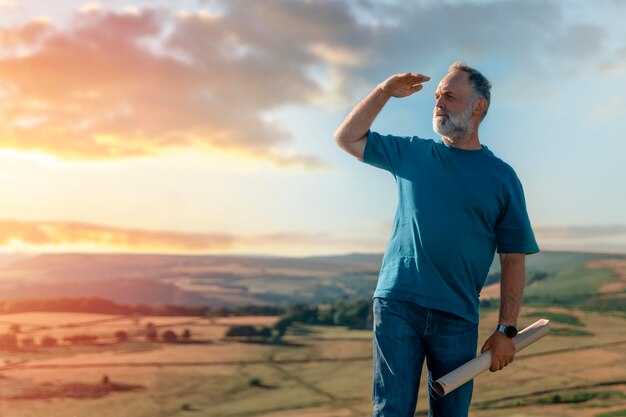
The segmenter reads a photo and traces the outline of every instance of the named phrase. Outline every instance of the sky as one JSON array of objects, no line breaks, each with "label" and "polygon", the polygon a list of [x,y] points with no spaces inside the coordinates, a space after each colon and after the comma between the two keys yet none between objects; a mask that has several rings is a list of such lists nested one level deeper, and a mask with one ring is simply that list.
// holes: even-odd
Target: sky
[{"label": "sky", "polygon": [[514,168],[523,185],[530,219],[541,249],[626,253],[626,138],[624,124],[626,113],[626,2],[615,0],[408,1],[242,0],[214,1],[0,1],[0,252],[123,252],[303,256],[385,251],[397,202],[396,186],[392,174],[361,162],[338,147],[331,136],[353,106],[394,72],[419,72],[432,77],[423,90],[405,99],[392,99],[376,119],[371,129],[387,134],[438,138],[432,129],[433,93],[449,65],[459,58],[482,72],[493,83],[491,108],[479,131],[481,143]]}]

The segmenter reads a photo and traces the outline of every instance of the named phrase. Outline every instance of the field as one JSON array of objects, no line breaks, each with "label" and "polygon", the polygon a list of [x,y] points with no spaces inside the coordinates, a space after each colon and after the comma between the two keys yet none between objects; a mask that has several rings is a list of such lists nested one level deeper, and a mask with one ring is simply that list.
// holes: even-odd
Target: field
[{"label": "field", "polygon": [[[0,351],[0,417],[154,417],[189,416],[224,417],[302,417],[371,416],[372,349],[371,330],[351,330],[343,327],[293,324],[277,345],[261,340],[244,340],[224,337],[229,328],[234,325],[271,326],[278,317],[145,317],[108,314],[23,312],[0,315],[0,335],[15,333],[20,344],[18,351]],[[471,415],[479,417],[505,416],[522,417],[626,417],[626,257],[591,254],[549,253],[529,258],[527,271],[545,273],[528,284],[519,327],[527,326],[542,317],[551,320],[551,334],[518,354],[513,364],[499,373],[485,373],[476,378]],[[300,261],[293,265],[275,260],[250,260],[251,270],[265,263],[242,293],[254,294],[264,290],[269,298],[282,295],[287,287],[273,275],[281,268],[295,277],[301,265],[322,275],[328,289],[349,288],[361,279],[359,291],[367,293],[374,268],[371,257],[328,258]],[[208,268],[215,259],[159,258],[135,259],[127,256],[115,261],[114,273],[133,271],[143,288],[158,281],[142,277],[140,262],[148,260],[148,278],[152,267],[166,264],[186,273]],[[11,288],[9,276],[17,271],[24,276],[44,275],[43,260],[55,270],[66,271],[71,263],[62,257],[46,257],[3,270],[6,288]],[[481,311],[479,349],[497,322],[497,298],[500,292],[490,291],[492,303]],[[148,324],[161,335],[170,330],[180,337],[186,329],[190,337],[169,343],[160,338],[153,342],[144,337]],[[76,274],[88,267],[105,282],[106,261],[76,264]],[[428,398],[423,374],[416,415],[427,416]],[[80,335],[98,337],[90,344],[71,344],[63,339]],[[56,338],[58,345],[42,348],[42,339]],[[362,271],[353,275],[347,270],[363,260]],[[232,266],[242,269],[245,259],[236,259]],[[312,273],[306,275],[312,284],[316,282]],[[126,340],[115,335],[123,330]],[[226,272],[228,264],[219,264]]]},{"label": "field", "polygon": [[[46,416],[50,417],[177,416],[253,416],[262,417],[304,416],[317,417],[371,415],[371,331],[335,327],[298,325],[290,329],[282,345],[247,343],[223,339],[224,333],[232,324],[269,325],[274,317],[241,317],[210,320],[196,317],[151,317],[142,319],[89,314],[49,313],[21,313],[2,316],[1,327],[19,323],[24,337],[63,336],[75,333],[99,335],[99,345],[35,347],[4,355],[0,375],[0,414],[4,417]],[[513,365],[496,374],[486,373],[476,379],[472,416],[616,416],[626,408],[626,319],[612,315],[567,309],[525,308],[521,324],[528,325],[540,316],[552,318],[553,333],[518,355]],[[189,329],[193,338],[187,343],[148,342],[138,334],[149,320],[161,331]],[[488,336],[495,322],[495,312],[487,312],[482,319],[480,343]],[[418,403],[418,415],[426,415],[427,397],[423,386]],[[132,335],[128,341],[119,344],[112,336],[119,329]],[[586,331],[582,335],[563,333],[557,329],[577,329]]]}]

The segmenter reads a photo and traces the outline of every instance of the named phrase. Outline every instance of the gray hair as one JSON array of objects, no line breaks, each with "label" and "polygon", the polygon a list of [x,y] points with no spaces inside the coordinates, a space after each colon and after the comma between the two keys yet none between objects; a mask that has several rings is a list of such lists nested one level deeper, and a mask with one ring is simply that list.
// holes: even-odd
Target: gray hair
[{"label": "gray hair", "polygon": [[487,113],[490,103],[491,96],[490,92],[492,85],[482,73],[475,69],[466,65],[463,61],[459,60],[451,65],[448,69],[448,74],[456,71],[460,71],[468,73],[470,82],[473,88],[470,96],[471,102],[475,101],[478,98],[484,98],[487,102],[487,107],[481,118],[482,121]]}]

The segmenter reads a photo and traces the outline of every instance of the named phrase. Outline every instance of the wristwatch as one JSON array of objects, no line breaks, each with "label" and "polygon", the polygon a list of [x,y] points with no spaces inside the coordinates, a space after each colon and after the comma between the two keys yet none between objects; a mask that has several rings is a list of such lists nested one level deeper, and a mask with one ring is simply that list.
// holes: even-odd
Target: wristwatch
[{"label": "wristwatch", "polygon": [[518,331],[518,329],[513,325],[511,325],[499,324],[495,330],[504,334],[509,338],[513,338],[517,335]]}]

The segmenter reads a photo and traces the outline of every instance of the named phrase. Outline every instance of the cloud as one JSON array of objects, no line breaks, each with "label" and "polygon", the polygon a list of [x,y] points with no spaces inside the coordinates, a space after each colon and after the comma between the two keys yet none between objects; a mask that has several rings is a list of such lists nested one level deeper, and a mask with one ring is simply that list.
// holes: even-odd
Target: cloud
[{"label": "cloud", "polygon": [[0,47],[5,48],[12,48],[23,45],[33,45],[40,41],[42,37],[52,30],[49,20],[42,18],[38,18],[27,23],[21,26],[0,30]]},{"label": "cloud", "polygon": [[129,229],[118,228],[94,224],[71,222],[25,222],[5,220],[0,222],[0,245],[10,248],[52,248],[56,245],[68,247],[99,248],[103,250],[159,251],[183,251],[196,252],[227,248],[234,243],[235,238],[226,234],[199,234]]},{"label": "cloud", "polygon": [[567,250],[596,252],[619,253],[626,253],[626,225],[606,225],[604,226],[551,226],[536,227],[534,231],[540,247],[543,250]]},{"label": "cloud", "polygon": [[66,160],[106,160],[149,156],[189,149],[207,152],[220,152],[271,162],[280,166],[303,166],[307,168],[320,168],[328,165],[316,155],[302,154],[290,149],[291,137],[276,123],[263,120],[263,113],[285,104],[305,102],[318,88],[304,73],[294,57],[247,53],[240,41],[241,36],[218,19],[209,19],[205,12],[181,17],[167,9],[147,9],[116,13],[89,6],[77,13],[68,29],[34,22],[0,31],[1,46],[21,49],[22,53],[6,56],[0,60],[0,94],[3,98],[0,133],[2,147],[24,151],[47,153]]},{"label": "cloud", "polygon": [[384,241],[360,236],[356,233],[328,232],[309,233],[305,232],[292,232],[237,236],[226,233],[186,233],[182,232],[121,228],[89,223],[48,221],[34,222],[7,220],[0,220],[0,246],[6,250],[22,252],[128,252],[151,253],[250,253],[279,255],[320,254],[327,254],[358,251],[379,252],[384,248]]},{"label": "cloud", "polygon": [[8,0],[0,0],[0,10],[5,9],[14,9],[18,6],[17,5],[16,1]]},{"label": "cloud", "polygon": [[[0,220],[0,248],[8,251],[27,252],[121,252],[144,253],[250,253],[274,255],[320,255],[357,252],[382,253],[385,249],[391,224],[387,222],[372,224],[369,228],[357,230],[339,230],[312,232],[297,231],[248,235],[236,235],[228,233],[195,233],[115,227],[106,225],[76,222]],[[626,225],[611,225],[607,226],[535,227],[534,232],[542,250],[576,251],[618,253],[626,253]]]},{"label": "cloud", "polygon": [[277,122],[268,121],[263,115],[283,107],[310,103],[353,104],[355,98],[395,72],[418,71],[429,73],[457,58],[465,58],[469,64],[505,65],[505,83],[520,96],[559,89],[545,75],[585,71],[583,63],[604,55],[605,27],[588,23],[566,23],[559,2],[533,0],[498,2],[370,2],[275,0],[259,2],[232,0],[211,3],[220,11],[180,12],[169,7],[132,9],[124,12],[109,11],[97,2],[80,8],[67,27],[31,22],[18,27],[0,29],[0,44],[6,50],[0,61],[0,89],[1,105],[0,146],[23,151],[47,153],[67,160],[103,160],[143,157],[188,150],[223,153],[270,162],[280,167],[301,166],[313,169],[328,166],[316,155],[299,153],[293,146],[292,136]]},{"label": "cloud", "polygon": [[579,239],[605,237],[626,236],[626,225],[607,225],[605,226],[544,226],[536,228],[535,233],[542,238],[568,238]]}]

